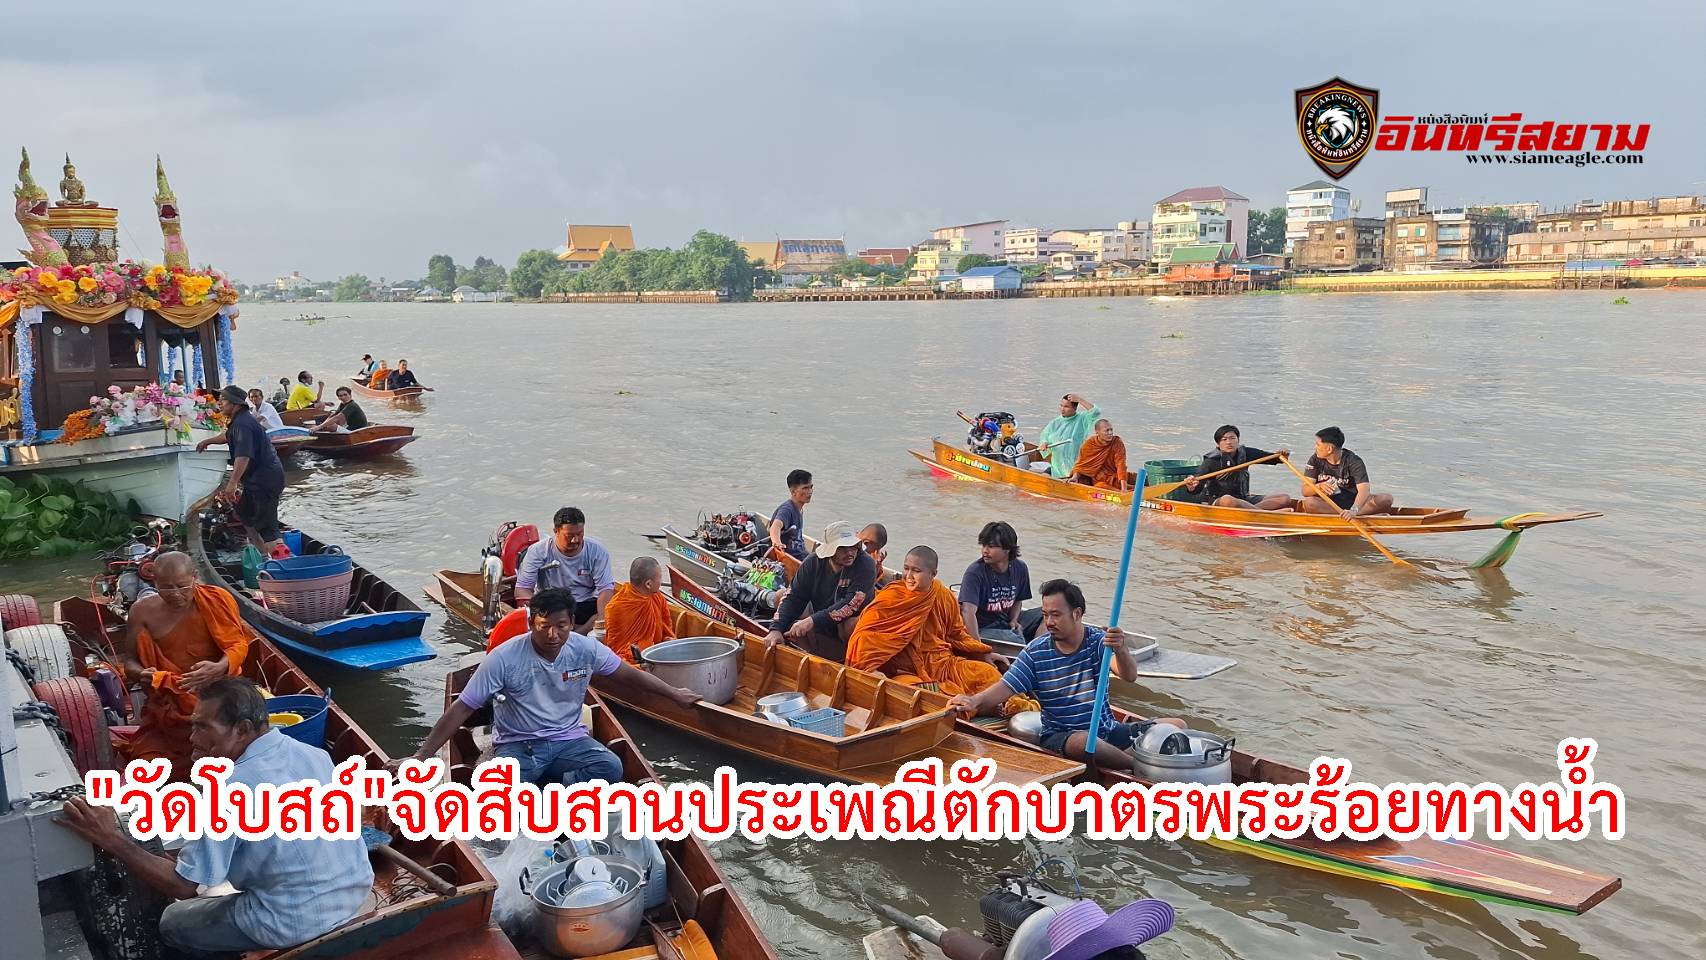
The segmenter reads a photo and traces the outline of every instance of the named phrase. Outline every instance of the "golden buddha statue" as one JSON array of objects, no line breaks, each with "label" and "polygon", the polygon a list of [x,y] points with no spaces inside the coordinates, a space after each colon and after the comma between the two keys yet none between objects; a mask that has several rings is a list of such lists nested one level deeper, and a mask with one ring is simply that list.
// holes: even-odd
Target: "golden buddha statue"
[{"label": "golden buddha statue", "polygon": [[75,168],[67,153],[63,169],[64,177],[59,184],[59,190],[63,199],[54,205],[61,207],[90,207],[97,206],[96,202],[87,200],[85,186],[76,176]]}]

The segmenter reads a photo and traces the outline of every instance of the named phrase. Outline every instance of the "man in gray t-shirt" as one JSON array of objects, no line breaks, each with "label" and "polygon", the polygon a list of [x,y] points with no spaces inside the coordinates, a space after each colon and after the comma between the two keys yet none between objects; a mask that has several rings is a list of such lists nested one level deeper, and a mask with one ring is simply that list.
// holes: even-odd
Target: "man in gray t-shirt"
[{"label": "man in gray t-shirt", "polygon": [[555,512],[552,537],[536,542],[526,550],[517,566],[515,594],[518,603],[525,603],[537,589],[560,588],[570,591],[576,603],[573,614],[575,631],[584,632],[602,615],[615,587],[610,555],[603,545],[585,537],[585,515],[579,508],[565,507]]}]

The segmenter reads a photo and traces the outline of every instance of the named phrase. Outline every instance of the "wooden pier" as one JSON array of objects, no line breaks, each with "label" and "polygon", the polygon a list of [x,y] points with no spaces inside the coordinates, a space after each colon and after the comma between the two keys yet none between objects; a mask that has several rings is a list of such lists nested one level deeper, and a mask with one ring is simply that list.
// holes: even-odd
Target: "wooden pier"
[{"label": "wooden pier", "polygon": [[1606,271],[1587,271],[1573,270],[1559,272],[1554,281],[1554,288],[1559,289],[1621,289],[1629,285],[1629,278],[1626,272],[1614,270]]},{"label": "wooden pier", "polygon": [[754,291],[753,300],[760,302],[785,302],[790,303],[813,302],[982,300],[1011,299],[1021,295],[1021,290],[983,291],[942,291],[920,286],[893,287],[844,288],[777,288]]},{"label": "wooden pier", "polygon": [[716,290],[696,291],[640,291],[561,294],[547,299],[551,302],[577,304],[643,303],[704,304],[725,302],[730,298]]}]

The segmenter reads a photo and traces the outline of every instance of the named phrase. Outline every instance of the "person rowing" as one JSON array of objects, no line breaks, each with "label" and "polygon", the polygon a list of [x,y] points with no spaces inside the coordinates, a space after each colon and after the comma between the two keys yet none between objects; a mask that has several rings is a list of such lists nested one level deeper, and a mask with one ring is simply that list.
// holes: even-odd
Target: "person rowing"
[{"label": "person rowing", "polygon": [[1045,425],[1039,436],[1037,454],[1047,462],[1049,473],[1057,479],[1069,479],[1079,454],[1079,447],[1092,432],[1096,422],[1101,416],[1100,408],[1075,393],[1068,393],[1061,398],[1059,416]]},{"label": "person rowing", "polygon": [[[1214,506],[1264,510],[1289,509],[1293,504],[1292,498],[1284,493],[1255,497],[1250,495],[1249,469],[1231,470],[1254,461],[1272,458],[1276,456],[1289,457],[1290,451],[1283,447],[1275,453],[1242,445],[1240,431],[1235,425],[1227,424],[1218,428],[1213,436],[1217,447],[1203,456],[1197,475],[1185,481],[1184,488],[1195,493],[1200,491],[1201,501]],[[1203,474],[1232,471],[1206,480],[1198,480]]]},{"label": "person rowing", "polygon": [[1128,489],[1125,446],[1122,439],[1115,435],[1110,420],[1103,418],[1096,421],[1093,434],[1083,442],[1071,470],[1073,482],[1124,492]]},{"label": "person rowing", "polygon": [[1345,438],[1342,430],[1333,425],[1316,432],[1315,452],[1302,472],[1331,501],[1330,505],[1311,491],[1309,482],[1304,482],[1299,512],[1315,514],[1338,514],[1346,520],[1359,516],[1390,511],[1394,502],[1393,495],[1372,492],[1368,471],[1362,458],[1344,447]]}]

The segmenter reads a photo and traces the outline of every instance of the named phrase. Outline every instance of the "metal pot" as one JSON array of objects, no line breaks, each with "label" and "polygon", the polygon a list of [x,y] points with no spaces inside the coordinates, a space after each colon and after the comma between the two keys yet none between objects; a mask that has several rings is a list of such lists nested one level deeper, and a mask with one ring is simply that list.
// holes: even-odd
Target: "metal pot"
[{"label": "metal pot", "polygon": [[1015,738],[1031,744],[1040,744],[1042,737],[1042,716],[1040,711],[1024,711],[1014,714],[1008,721],[1008,733]]},{"label": "metal pot", "polygon": [[[640,868],[624,857],[600,856],[609,871],[611,880],[580,883],[571,873],[574,861],[553,864],[535,878],[530,867],[522,869],[520,889],[534,901],[536,938],[546,950],[556,956],[572,958],[590,957],[616,950],[633,940],[642,924],[644,909],[642,895],[646,881]],[[568,906],[583,897],[596,902],[580,906]]]},{"label": "metal pot", "polygon": [[1168,728],[1158,746],[1147,736],[1132,749],[1135,758],[1134,773],[1141,778],[1154,782],[1185,782],[1207,784],[1231,783],[1231,760],[1235,739],[1219,737],[1208,733]]},{"label": "metal pot", "polygon": [[805,712],[810,705],[804,693],[791,691],[764,696],[758,699],[755,712],[759,715],[772,720],[784,719],[790,716]]},{"label": "metal pot", "polygon": [[742,645],[732,640],[710,637],[695,637],[667,641],[642,650],[641,656],[653,674],[666,683],[693,690],[710,703],[724,705],[734,699],[737,691],[741,660]]}]

